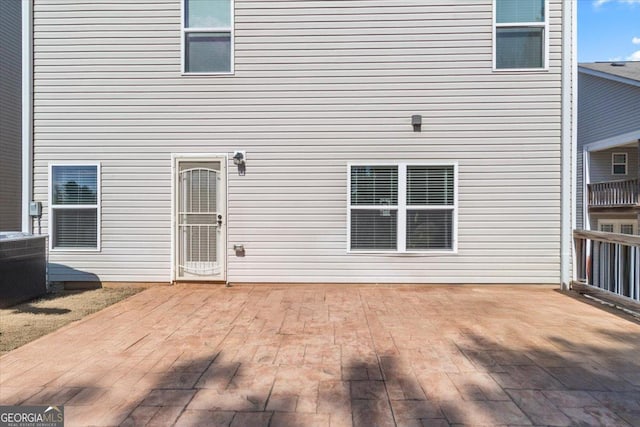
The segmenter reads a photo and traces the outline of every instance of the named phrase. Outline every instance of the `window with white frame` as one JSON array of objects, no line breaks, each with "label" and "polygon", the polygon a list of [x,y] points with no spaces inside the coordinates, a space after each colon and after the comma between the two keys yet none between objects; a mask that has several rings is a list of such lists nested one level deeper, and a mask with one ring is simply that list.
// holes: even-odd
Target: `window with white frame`
[{"label": "window with white frame", "polygon": [[613,233],[614,231],[614,224],[608,223],[600,223],[600,231],[604,232],[608,232]]},{"label": "window with white frame", "polygon": [[349,251],[398,252],[454,251],[456,235],[456,169],[455,165],[427,165],[402,163],[393,165],[349,165]]},{"label": "window with white frame", "polygon": [[494,0],[494,69],[545,69],[547,60],[546,55],[548,39],[548,22],[546,0]]},{"label": "window with white frame", "polygon": [[99,165],[50,165],[50,225],[51,245],[52,249],[83,249],[87,250],[99,248],[99,203],[100,181]]},{"label": "window with white frame", "polygon": [[612,175],[627,175],[627,161],[628,163],[627,153],[612,153]]},{"label": "window with white frame", "polygon": [[637,223],[635,220],[615,219],[599,219],[598,222],[598,227],[599,231],[614,233],[633,235],[637,235]]},{"label": "window with white frame", "polygon": [[233,72],[233,0],[183,0],[183,60],[185,73],[204,74],[221,74]]}]

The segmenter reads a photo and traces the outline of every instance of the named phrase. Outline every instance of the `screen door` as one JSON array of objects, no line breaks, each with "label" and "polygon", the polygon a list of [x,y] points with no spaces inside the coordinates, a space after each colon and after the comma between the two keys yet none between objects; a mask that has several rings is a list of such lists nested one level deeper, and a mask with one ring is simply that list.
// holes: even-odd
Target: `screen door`
[{"label": "screen door", "polygon": [[201,161],[177,160],[177,168],[176,199],[177,203],[176,222],[176,280],[225,280],[225,256],[224,225],[225,221],[224,164],[223,159],[214,161]]}]

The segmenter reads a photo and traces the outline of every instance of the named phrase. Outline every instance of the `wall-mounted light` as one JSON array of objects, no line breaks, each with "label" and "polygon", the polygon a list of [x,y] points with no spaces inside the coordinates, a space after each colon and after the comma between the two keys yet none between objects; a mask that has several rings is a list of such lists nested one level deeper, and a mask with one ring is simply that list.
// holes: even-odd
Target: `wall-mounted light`
[{"label": "wall-mounted light", "polygon": [[411,120],[414,132],[419,132],[421,131],[422,121],[422,116],[420,115],[412,115]]},{"label": "wall-mounted light", "polygon": [[237,166],[238,170],[238,174],[241,176],[245,176],[246,166],[246,152],[244,151],[235,151],[232,158],[233,159],[233,163]]}]

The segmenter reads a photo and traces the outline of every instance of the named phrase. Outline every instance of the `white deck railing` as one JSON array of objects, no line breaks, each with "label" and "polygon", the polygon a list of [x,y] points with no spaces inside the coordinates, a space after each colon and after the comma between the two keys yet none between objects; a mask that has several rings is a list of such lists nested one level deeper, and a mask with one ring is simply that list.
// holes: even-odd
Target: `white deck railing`
[{"label": "white deck railing", "polygon": [[640,236],[636,236],[594,231],[575,230],[573,234],[576,254],[576,265],[578,282],[585,285],[614,294],[636,302],[640,302]]},{"label": "white deck railing", "polygon": [[640,204],[639,193],[639,179],[629,179],[631,180],[612,181],[588,184],[588,202],[590,207],[608,207],[631,206],[635,206]]}]

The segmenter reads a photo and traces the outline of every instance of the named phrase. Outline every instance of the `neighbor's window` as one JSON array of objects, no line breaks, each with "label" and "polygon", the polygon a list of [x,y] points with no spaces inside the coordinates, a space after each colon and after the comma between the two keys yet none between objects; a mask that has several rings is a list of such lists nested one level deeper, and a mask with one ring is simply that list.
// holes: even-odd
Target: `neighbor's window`
[{"label": "neighbor's window", "polygon": [[635,221],[630,220],[610,219],[598,220],[598,227],[600,231],[607,232],[634,235],[636,234],[636,226]]},{"label": "neighbor's window", "polygon": [[600,231],[605,232],[614,232],[614,226],[613,224],[605,223],[600,223]]},{"label": "neighbor's window", "polygon": [[233,69],[233,0],[184,0],[183,26],[184,42],[184,72],[209,74],[222,73],[231,73]]},{"label": "neighbor's window", "polygon": [[627,153],[612,153],[612,175],[627,175]]},{"label": "neighbor's window", "polygon": [[634,225],[632,224],[620,224],[620,232],[621,234],[634,235]]},{"label": "neighbor's window", "polygon": [[50,183],[51,223],[50,228],[52,249],[98,249],[99,207],[99,165],[51,165],[50,174]]},{"label": "neighbor's window", "polygon": [[396,165],[350,165],[349,239],[351,251],[374,251],[403,252],[440,250],[453,251],[455,247],[455,213],[456,205],[455,182],[455,165],[421,165],[400,164]]},{"label": "neighbor's window", "polygon": [[495,18],[494,27],[494,69],[542,69],[546,67],[546,49],[548,34],[546,10],[546,0],[494,0],[494,14]]}]

